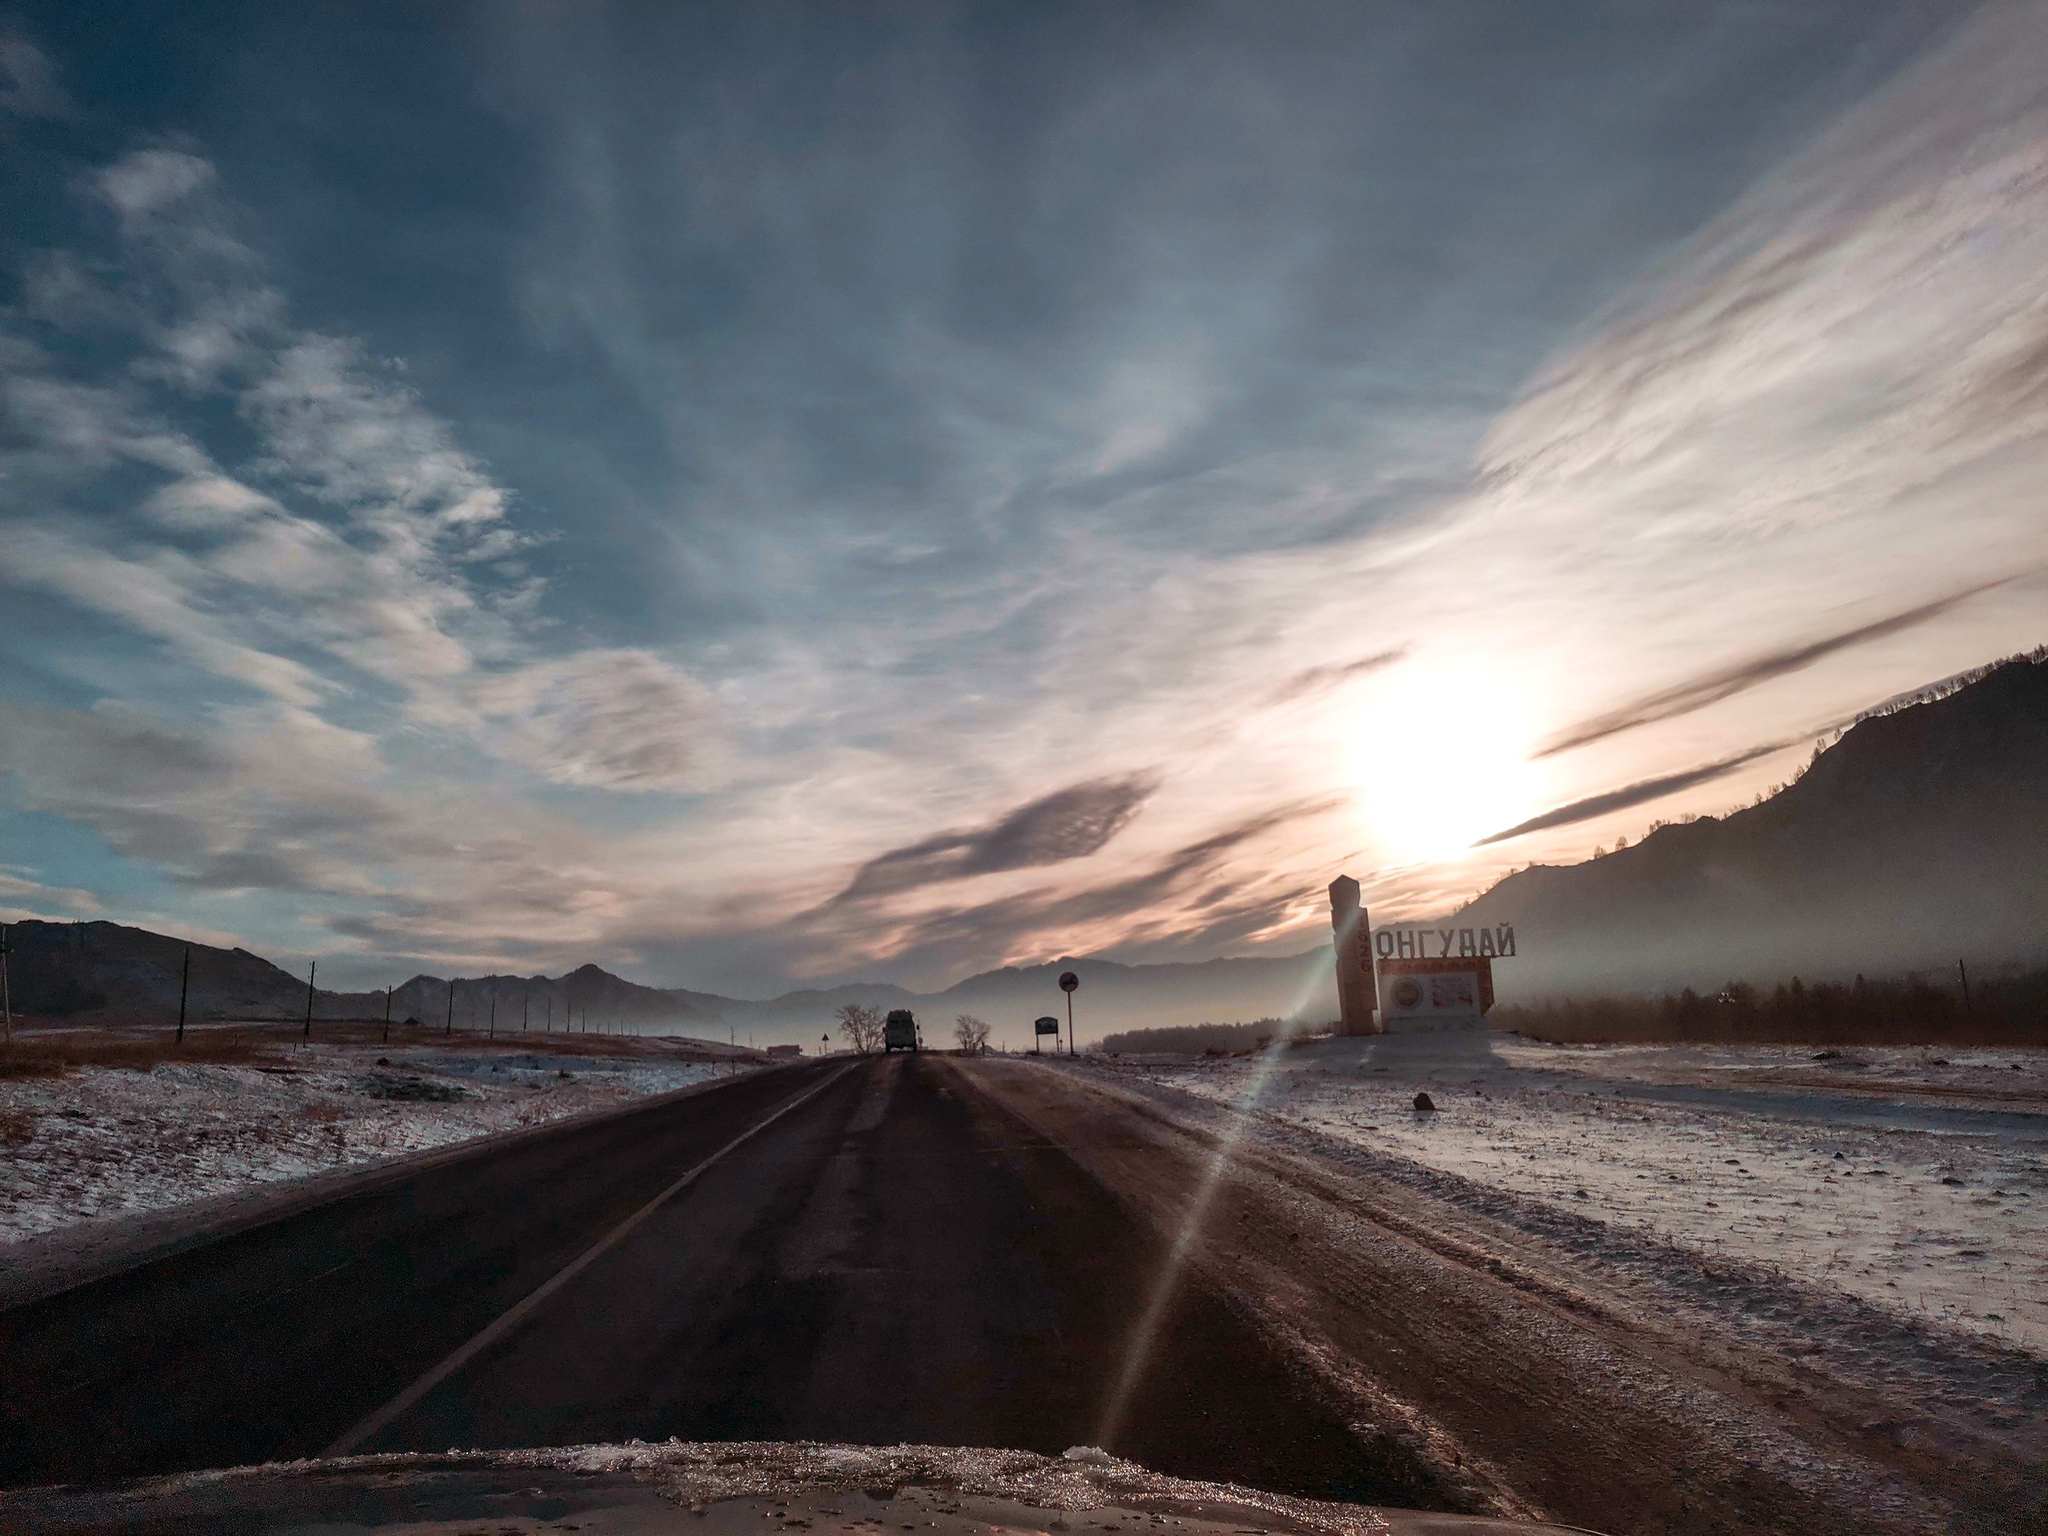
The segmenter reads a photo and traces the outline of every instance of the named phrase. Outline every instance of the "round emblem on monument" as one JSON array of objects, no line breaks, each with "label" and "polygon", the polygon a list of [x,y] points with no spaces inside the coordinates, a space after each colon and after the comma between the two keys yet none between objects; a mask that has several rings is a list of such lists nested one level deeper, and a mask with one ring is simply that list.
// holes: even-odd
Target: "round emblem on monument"
[{"label": "round emblem on monument", "polygon": [[1419,982],[1411,977],[1404,977],[1397,981],[1392,990],[1393,1001],[1400,1007],[1409,1008],[1416,1006],[1421,1000],[1423,992]]}]

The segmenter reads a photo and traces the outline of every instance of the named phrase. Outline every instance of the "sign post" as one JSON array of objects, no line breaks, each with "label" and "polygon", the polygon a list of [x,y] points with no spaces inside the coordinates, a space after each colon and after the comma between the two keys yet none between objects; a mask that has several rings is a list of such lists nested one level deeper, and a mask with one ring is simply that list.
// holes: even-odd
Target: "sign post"
[{"label": "sign post", "polygon": [[1380,988],[1379,1004],[1385,1031],[1396,1034],[1485,1029],[1485,1017],[1494,1004],[1493,961],[1518,954],[1513,924],[1502,923],[1492,926],[1379,930],[1371,939]]},{"label": "sign post", "polygon": [[1070,970],[1062,973],[1058,979],[1059,986],[1067,995],[1067,1037],[1070,1056],[1076,1054],[1073,1026],[1072,1008],[1073,994],[1079,983],[1078,975]]},{"label": "sign post", "polygon": [[1048,1034],[1055,1036],[1056,1046],[1060,1027],[1059,1020],[1052,1016],[1041,1016],[1034,1022],[1034,1037],[1033,1054],[1041,1054],[1038,1043],[1039,1039]]},{"label": "sign post", "polygon": [[1347,1036],[1364,1036],[1383,1032],[1385,1026],[1373,1020],[1377,989],[1369,940],[1369,919],[1361,903],[1359,883],[1347,876],[1339,876],[1329,887],[1334,935],[1335,971],[1341,1015],[1341,1033]]}]

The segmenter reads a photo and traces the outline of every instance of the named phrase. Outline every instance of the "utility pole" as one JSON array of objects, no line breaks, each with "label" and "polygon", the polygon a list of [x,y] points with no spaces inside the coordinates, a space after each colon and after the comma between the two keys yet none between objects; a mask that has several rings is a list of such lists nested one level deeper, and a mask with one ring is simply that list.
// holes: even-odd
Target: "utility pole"
[{"label": "utility pole", "polygon": [[489,1012],[489,1027],[488,1038],[495,1040],[495,995],[490,999]]},{"label": "utility pole", "polygon": [[388,1045],[391,1019],[391,987],[387,985],[383,1025],[383,1043]]},{"label": "utility pole", "polygon": [[179,1045],[183,1042],[187,1015],[187,1005],[191,951],[188,945],[184,952],[181,984],[180,1007],[176,1038]]},{"label": "utility pole", "polygon": [[4,1018],[5,1041],[11,1045],[11,993],[9,988],[6,956],[12,951],[6,941],[7,925],[0,925],[0,1018]]},{"label": "utility pole", "polygon": [[552,1010],[552,997],[551,993],[545,998],[546,1011],[544,1032],[551,1032]]},{"label": "utility pole", "polygon": [[528,1019],[530,1003],[530,982],[525,987],[522,994],[522,1032],[526,1032],[528,1028]]},{"label": "utility pole", "polygon": [[314,1001],[314,978],[317,972],[317,960],[309,965],[309,979],[303,1039],[309,1041]]},{"label": "utility pole", "polygon": [[1966,1013],[1972,1012],[1972,1006],[1966,968],[1963,960],[1959,958],[1957,966]]},{"label": "utility pole", "polygon": [[455,981],[451,979],[448,986],[447,1007],[446,1021],[444,1031],[444,1036],[452,1036],[452,1015],[455,987]]}]

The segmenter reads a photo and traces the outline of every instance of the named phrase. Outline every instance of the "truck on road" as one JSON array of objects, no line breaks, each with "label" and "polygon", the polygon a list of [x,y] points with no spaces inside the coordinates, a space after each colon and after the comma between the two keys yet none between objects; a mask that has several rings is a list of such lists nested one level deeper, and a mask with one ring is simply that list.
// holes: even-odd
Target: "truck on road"
[{"label": "truck on road", "polygon": [[916,1051],[921,1048],[920,1035],[912,1011],[904,1009],[889,1011],[885,1023],[884,1036],[885,1054],[900,1049]]}]

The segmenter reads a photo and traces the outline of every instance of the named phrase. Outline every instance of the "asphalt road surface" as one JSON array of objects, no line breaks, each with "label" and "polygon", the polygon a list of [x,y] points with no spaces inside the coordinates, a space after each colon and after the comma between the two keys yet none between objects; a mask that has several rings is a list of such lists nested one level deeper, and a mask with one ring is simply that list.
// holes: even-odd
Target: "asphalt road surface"
[{"label": "asphalt road surface", "polygon": [[9,1486],[85,1481],[321,1455],[558,1275],[690,1169],[805,1093],[811,1096],[726,1153],[456,1369],[349,1448],[368,1451],[500,1448],[627,1440],[814,1440],[1004,1446],[1048,1452],[1099,1441],[1135,1336],[1157,1329],[1112,1435],[1114,1451],[1162,1471],[1338,1500],[1438,1504],[1429,1482],[1400,1457],[1366,1448],[1291,1363],[1212,1289],[1183,1284],[1148,1318],[1169,1246],[1050,1140],[990,1097],[951,1059],[926,1055],[817,1063],[749,1076],[687,1098],[422,1171],[411,1183],[345,1199],[0,1315],[0,1477]]}]

